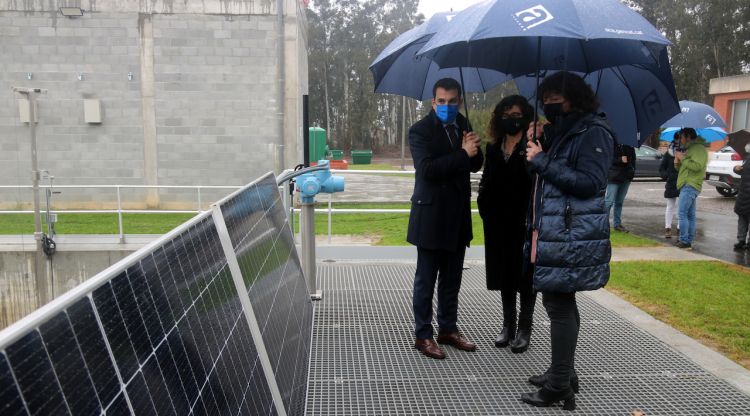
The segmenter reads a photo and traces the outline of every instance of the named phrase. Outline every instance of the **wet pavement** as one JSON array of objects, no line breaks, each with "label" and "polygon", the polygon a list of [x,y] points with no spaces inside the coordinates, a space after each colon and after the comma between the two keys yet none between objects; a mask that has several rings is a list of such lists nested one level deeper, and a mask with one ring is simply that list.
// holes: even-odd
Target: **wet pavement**
[{"label": "wet pavement", "polygon": [[[697,228],[693,251],[746,267],[750,266],[750,255],[747,251],[735,252],[732,247],[736,241],[737,216],[733,213],[734,198],[727,198],[719,195],[714,188],[704,187],[699,197],[697,205]],[[670,240],[664,239],[664,216],[666,201],[663,197],[663,182],[634,182],[631,186],[627,196],[623,210],[623,225],[630,229],[634,234],[655,239],[670,244],[677,242],[676,235]],[[676,234],[677,222],[677,216],[675,215],[672,230]]]}]

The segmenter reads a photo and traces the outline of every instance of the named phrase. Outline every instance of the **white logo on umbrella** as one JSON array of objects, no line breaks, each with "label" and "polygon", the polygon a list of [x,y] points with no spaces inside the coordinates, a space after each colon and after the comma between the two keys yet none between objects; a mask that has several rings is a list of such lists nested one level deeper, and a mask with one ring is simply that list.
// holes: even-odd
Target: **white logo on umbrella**
[{"label": "white logo on umbrella", "polygon": [[514,18],[524,32],[525,31],[551,20],[555,17],[542,5],[537,5],[514,14]]},{"label": "white logo on umbrella", "polygon": [[705,117],[706,121],[710,124],[713,125],[716,123],[717,119],[711,115],[709,114],[708,113]]}]

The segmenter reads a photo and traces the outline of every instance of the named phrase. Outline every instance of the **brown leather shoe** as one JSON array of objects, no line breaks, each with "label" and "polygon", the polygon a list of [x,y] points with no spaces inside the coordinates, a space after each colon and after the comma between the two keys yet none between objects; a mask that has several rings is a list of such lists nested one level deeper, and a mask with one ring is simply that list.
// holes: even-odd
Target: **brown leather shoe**
[{"label": "brown leather shoe", "polygon": [[447,358],[443,351],[432,338],[428,339],[416,339],[414,347],[418,350],[423,354],[431,358],[440,359]]},{"label": "brown leather shoe", "polygon": [[438,344],[444,344],[451,345],[456,348],[460,350],[467,351],[476,351],[476,344],[469,341],[465,338],[458,332],[454,332],[452,333],[442,333],[438,335],[437,340]]}]

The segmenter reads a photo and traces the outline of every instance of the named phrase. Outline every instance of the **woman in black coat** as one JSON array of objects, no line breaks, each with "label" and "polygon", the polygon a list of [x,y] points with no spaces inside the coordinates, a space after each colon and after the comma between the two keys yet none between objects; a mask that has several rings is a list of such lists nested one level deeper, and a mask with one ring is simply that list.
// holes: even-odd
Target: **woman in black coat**
[{"label": "woman in black coat", "polygon": [[667,201],[665,216],[665,238],[670,239],[672,235],[671,230],[672,223],[677,204],[677,200],[680,192],[676,185],[677,184],[678,172],[674,165],[674,151],[678,141],[676,137],[668,148],[667,152],[663,155],[659,170],[661,178],[665,180],[665,186],[664,197]]},{"label": "woman in black coat", "polygon": [[551,124],[545,126],[543,141],[527,141],[527,159],[530,169],[535,175],[529,226],[530,237],[526,249],[534,269],[533,282],[534,288],[542,293],[542,301],[550,321],[551,364],[545,373],[530,377],[528,382],[542,388],[534,392],[521,394],[521,400],[534,406],[547,407],[562,400],[564,410],[574,410],[578,381],[575,370],[575,356],[581,320],[576,301],[576,292],[599,289],[607,283],[610,274],[611,244],[604,198],[609,168],[614,154],[614,133],[604,118],[597,113],[599,105],[594,93],[582,78],[572,73],[561,71],[546,77],[537,90],[537,97],[543,102],[545,116]]},{"label": "woman in black coat", "polygon": [[[487,289],[501,291],[503,314],[503,327],[495,342],[496,346],[500,348],[510,345],[512,352],[521,353],[528,349],[531,333],[536,294],[532,287],[531,269],[524,264],[523,247],[525,239],[525,225],[530,198],[531,182],[525,158],[526,141],[524,136],[533,117],[533,109],[524,98],[514,94],[501,100],[494,109],[488,128],[488,141],[484,169],[479,188],[478,207],[484,225]],[[517,318],[516,293],[520,294],[520,313]]]}]

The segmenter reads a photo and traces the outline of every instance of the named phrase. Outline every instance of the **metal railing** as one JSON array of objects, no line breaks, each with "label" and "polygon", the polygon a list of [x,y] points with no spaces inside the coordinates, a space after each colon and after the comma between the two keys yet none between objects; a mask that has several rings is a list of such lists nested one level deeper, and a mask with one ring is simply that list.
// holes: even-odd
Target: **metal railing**
[{"label": "metal railing", "polygon": [[[118,230],[120,242],[124,242],[125,236],[123,225],[123,214],[134,213],[159,213],[163,214],[192,213],[199,213],[203,212],[202,189],[217,189],[236,190],[243,187],[238,185],[221,186],[199,185],[191,186],[187,185],[183,186],[179,185],[39,185],[39,189],[115,189],[116,196],[117,209],[96,209],[74,210],[56,210],[50,209],[50,212],[61,214],[77,214],[86,213],[88,214],[117,213],[118,217]],[[189,189],[196,190],[197,198],[197,209],[193,210],[144,209],[122,209],[122,189]],[[33,214],[34,210],[0,210],[0,214]],[[33,185],[0,185],[0,189],[33,189]],[[46,210],[41,210],[41,212],[46,214]]]},{"label": "metal railing", "polygon": [[[116,213],[118,217],[118,232],[120,242],[125,242],[125,235],[123,225],[123,214],[136,213],[140,214],[159,213],[163,214],[194,213],[201,213],[203,204],[201,190],[214,189],[236,190],[243,187],[234,185],[222,186],[158,185],[40,185],[39,188],[70,189],[114,189],[116,193],[117,209],[49,210],[58,214],[79,214],[84,213],[93,214]],[[145,209],[122,209],[122,189],[191,189],[196,190],[197,198],[197,209],[193,210]],[[411,211],[407,208],[401,209],[396,208],[392,209],[333,208],[333,194],[329,194],[327,208],[315,208],[315,214],[327,214],[327,235],[329,245],[332,240],[332,214],[407,214]],[[332,173],[336,174],[373,175],[415,175],[415,170],[343,170],[331,169]],[[294,215],[301,211],[297,208],[292,209],[292,202],[285,187],[281,187],[285,207],[290,217],[290,225],[294,231]],[[31,214],[34,210],[0,210],[0,214]],[[32,189],[32,185],[0,185],[0,189]],[[482,172],[471,173],[472,181],[478,180]],[[285,170],[279,177],[289,174],[292,170]],[[474,208],[471,213],[479,213]],[[46,214],[46,209],[41,211]]]},{"label": "metal railing", "polygon": [[[342,208],[333,208],[333,194],[329,194],[327,208],[319,208],[315,209],[315,214],[327,214],[327,233],[328,243],[331,244],[332,238],[332,216],[334,213],[343,214],[363,214],[367,213],[374,214],[408,214],[411,210],[407,208],[378,209]],[[337,174],[372,174],[401,175],[406,174],[415,175],[415,170],[345,170],[331,169],[332,173]],[[470,174],[472,181],[478,181],[482,174],[482,171]],[[471,209],[472,214],[478,214],[478,209]],[[301,211],[298,209],[292,209],[292,214]],[[291,223],[293,227],[293,216]]]}]

